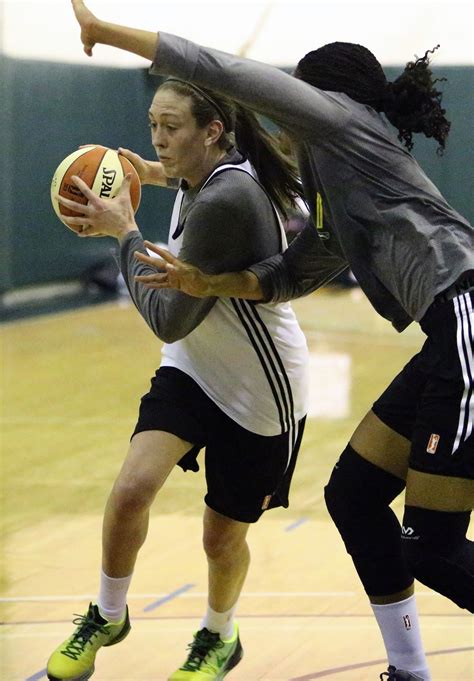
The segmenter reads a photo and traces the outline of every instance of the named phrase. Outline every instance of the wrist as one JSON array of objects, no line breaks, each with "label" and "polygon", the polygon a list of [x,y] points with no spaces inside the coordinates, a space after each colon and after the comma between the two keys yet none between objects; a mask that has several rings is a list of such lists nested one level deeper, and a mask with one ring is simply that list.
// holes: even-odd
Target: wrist
[{"label": "wrist", "polygon": [[116,237],[120,244],[122,244],[126,239],[129,235],[135,232],[138,233],[139,231],[138,227],[135,225],[131,225],[126,227],[121,230],[116,235]]},{"label": "wrist", "polygon": [[146,172],[142,184],[146,184],[151,185],[165,187],[169,186],[167,180],[167,179],[164,175],[161,163],[156,161],[146,161]]},{"label": "wrist", "polygon": [[95,43],[103,44],[103,26],[105,22],[104,22],[93,15],[83,27],[87,34],[91,39]]},{"label": "wrist", "polygon": [[207,296],[233,297],[251,300],[261,300],[263,296],[258,279],[255,274],[247,270],[238,272],[213,275],[206,275]]}]

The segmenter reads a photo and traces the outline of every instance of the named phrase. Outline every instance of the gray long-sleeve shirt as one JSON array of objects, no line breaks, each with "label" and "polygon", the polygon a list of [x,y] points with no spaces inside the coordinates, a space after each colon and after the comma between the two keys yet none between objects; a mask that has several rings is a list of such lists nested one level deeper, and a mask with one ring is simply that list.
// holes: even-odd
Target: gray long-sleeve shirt
[{"label": "gray long-sleeve shirt", "polygon": [[[180,217],[180,224],[185,226],[180,258],[197,266],[208,273],[241,270],[262,259],[278,253],[281,248],[280,238],[274,212],[270,202],[258,184],[244,172],[223,173],[212,178],[205,191],[199,192],[200,186],[186,190]],[[121,269],[132,298],[138,310],[155,334],[165,342],[171,343],[186,336],[201,323],[216,302],[215,298],[195,298],[174,289],[150,290],[134,280],[134,276],[140,274],[154,274],[155,270],[135,259],[133,255],[135,251],[146,253],[141,232],[132,232],[121,244]],[[235,164],[243,159],[236,151],[224,158],[219,165],[230,162]]]},{"label": "gray long-sleeve shirt", "polygon": [[258,276],[267,300],[290,300],[320,287],[349,265],[374,308],[401,332],[412,320],[420,320],[435,297],[467,271],[474,270],[474,231],[472,226],[448,204],[411,155],[398,141],[394,130],[382,115],[342,94],[321,91],[273,67],[203,47],[169,34],[160,33],[160,42],[151,73],[170,74],[216,90],[269,117],[288,132],[296,145],[298,161],[312,220],[284,253],[249,268]]}]

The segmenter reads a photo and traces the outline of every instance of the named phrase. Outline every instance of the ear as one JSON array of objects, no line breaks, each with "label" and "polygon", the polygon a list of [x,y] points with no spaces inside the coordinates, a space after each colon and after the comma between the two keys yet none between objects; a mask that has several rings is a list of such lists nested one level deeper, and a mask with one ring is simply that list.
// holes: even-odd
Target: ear
[{"label": "ear", "polygon": [[207,129],[207,134],[204,142],[205,146],[210,146],[217,143],[220,138],[224,132],[224,127],[223,123],[219,120],[214,120],[208,124]]}]

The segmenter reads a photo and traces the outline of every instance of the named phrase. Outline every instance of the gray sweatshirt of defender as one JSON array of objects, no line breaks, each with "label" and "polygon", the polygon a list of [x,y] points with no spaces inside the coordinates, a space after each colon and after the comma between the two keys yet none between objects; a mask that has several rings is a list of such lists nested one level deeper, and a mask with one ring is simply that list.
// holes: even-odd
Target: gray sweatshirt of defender
[{"label": "gray sweatshirt of defender", "polygon": [[[190,189],[183,187],[184,195],[178,226],[184,235],[179,257],[209,273],[215,273],[245,269],[252,264],[279,252],[281,248],[280,229],[269,198],[257,182],[245,172],[230,170],[223,171],[211,179],[203,191],[198,191],[207,178],[197,187]],[[195,298],[177,290],[169,289],[156,290],[148,289],[134,279],[134,275],[155,274],[156,270],[134,258],[134,251],[146,252],[141,233],[134,230],[122,241],[120,254],[121,270],[135,306],[155,334],[164,342],[171,343],[186,336],[201,323],[215,303],[217,298]],[[227,163],[240,164],[243,159],[240,153],[235,151],[223,159],[216,167]]]},{"label": "gray sweatshirt of defender", "polygon": [[250,268],[259,278],[266,300],[283,301],[307,294],[326,283],[349,265],[374,308],[401,332],[413,320],[420,320],[436,295],[446,289],[466,271],[474,270],[474,228],[448,204],[408,151],[398,142],[394,128],[372,108],[357,103],[344,94],[321,91],[271,66],[200,46],[175,36],[160,32],[160,42],[151,72],[183,78],[227,95],[271,119],[288,132],[295,145],[302,180],[312,220],[286,251]]}]

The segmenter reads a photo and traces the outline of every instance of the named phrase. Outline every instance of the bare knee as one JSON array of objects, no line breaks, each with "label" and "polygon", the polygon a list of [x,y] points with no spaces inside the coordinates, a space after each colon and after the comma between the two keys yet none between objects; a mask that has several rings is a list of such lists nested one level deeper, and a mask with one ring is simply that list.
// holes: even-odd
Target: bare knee
[{"label": "bare knee", "polygon": [[113,506],[114,510],[118,515],[129,516],[143,513],[147,511],[155,498],[156,491],[147,480],[138,476],[132,479],[124,478],[118,478],[114,485],[109,501]]},{"label": "bare knee", "polygon": [[[203,536],[203,545],[207,558],[212,561],[219,562],[231,562],[241,555],[242,551],[247,550],[246,537],[246,533],[240,531],[240,527],[232,525],[232,521],[229,521],[230,524],[225,528],[205,525]],[[242,523],[237,524],[242,526]]]}]

